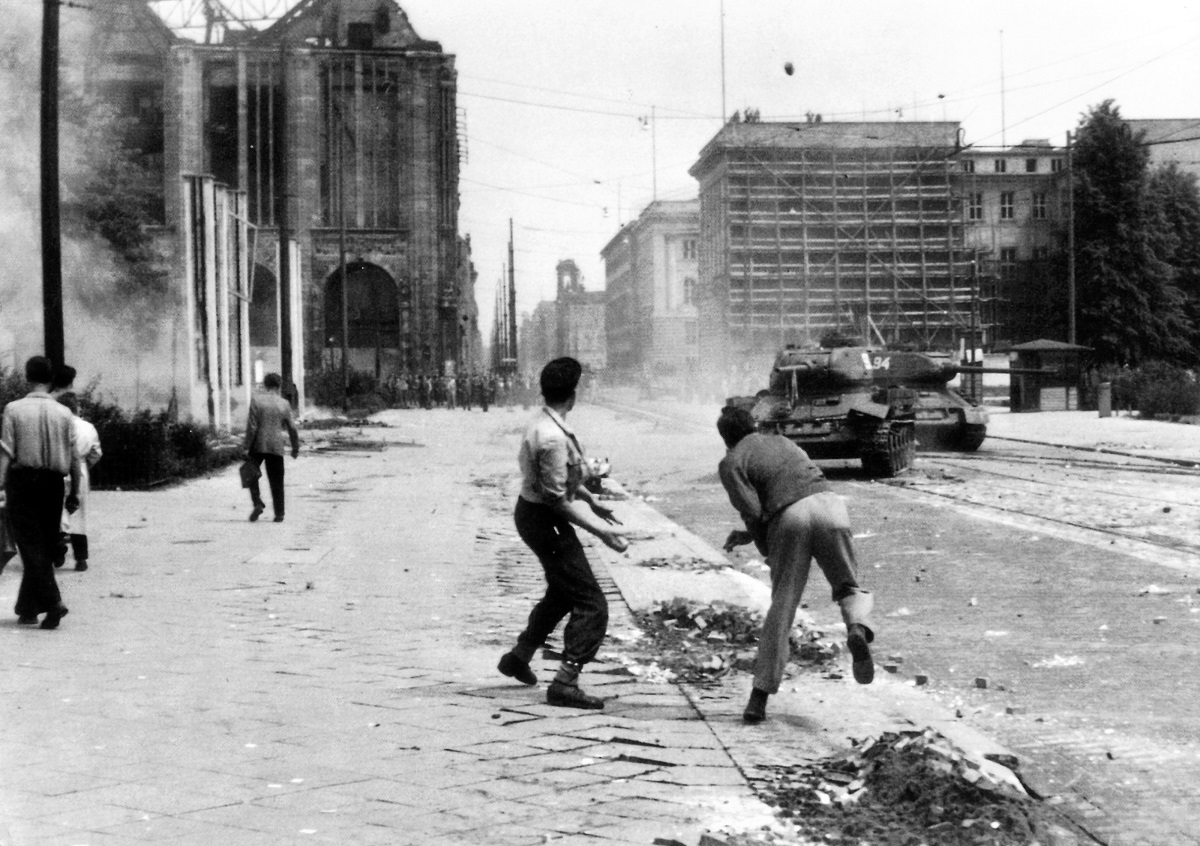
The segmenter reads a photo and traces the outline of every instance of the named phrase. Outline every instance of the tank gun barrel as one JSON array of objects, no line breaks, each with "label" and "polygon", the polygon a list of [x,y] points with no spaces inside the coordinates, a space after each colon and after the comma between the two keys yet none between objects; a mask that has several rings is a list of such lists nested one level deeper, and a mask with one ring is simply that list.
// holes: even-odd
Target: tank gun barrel
[{"label": "tank gun barrel", "polygon": [[944,364],[943,368],[945,372],[951,375],[956,375],[960,373],[1001,374],[1028,375],[1038,375],[1055,376],[1060,374],[1052,368],[1022,368],[988,367],[966,364],[960,365]]}]

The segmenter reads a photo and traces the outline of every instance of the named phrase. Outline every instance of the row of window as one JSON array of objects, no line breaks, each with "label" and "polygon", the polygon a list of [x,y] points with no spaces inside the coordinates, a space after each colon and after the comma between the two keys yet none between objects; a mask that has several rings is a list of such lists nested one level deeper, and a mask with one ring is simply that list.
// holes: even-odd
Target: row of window
[{"label": "row of window", "polygon": [[[984,196],[983,192],[975,192],[967,195],[967,203],[968,219],[974,221],[983,220]],[[999,194],[1000,220],[1015,220],[1015,192],[1006,191]],[[1039,220],[1047,219],[1047,194],[1043,192],[1033,192],[1031,198],[1031,218]]]},{"label": "row of window", "polygon": [[[1035,158],[1025,158],[1024,163],[1024,173],[1039,173],[1041,159]],[[1007,173],[1009,160],[1002,158],[993,159],[993,173]],[[976,159],[965,159],[961,162],[963,172],[970,173],[976,173]],[[1059,158],[1049,159],[1049,168],[1051,173],[1059,173],[1063,168],[1063,160]]]}]

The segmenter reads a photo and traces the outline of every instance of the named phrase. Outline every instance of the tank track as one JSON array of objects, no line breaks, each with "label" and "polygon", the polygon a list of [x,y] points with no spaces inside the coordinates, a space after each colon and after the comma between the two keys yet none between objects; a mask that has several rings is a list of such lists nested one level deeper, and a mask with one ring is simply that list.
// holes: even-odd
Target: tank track
[{"label": "tank track", "polygon": [[914,425],[912,421],[903,421],[889,420],[882,423],[873,431],[870,444],[866,446],[861,457],[862,464],[869,476],[879,478],[891,478],[909,469],[912,465],[915,458],[915,444]]}]

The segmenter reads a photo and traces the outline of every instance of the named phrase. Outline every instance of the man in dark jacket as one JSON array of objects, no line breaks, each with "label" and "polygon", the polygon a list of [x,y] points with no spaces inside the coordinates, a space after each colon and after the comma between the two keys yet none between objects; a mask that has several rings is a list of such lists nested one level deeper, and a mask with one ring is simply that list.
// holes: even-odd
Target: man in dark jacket
[{"label": "man in dark jacket", "polygon": [[855,680],[864,684],[872,682],[874,670],[869,644],[875,637],[867,619],[874,602],[870,593],[860,589],[847,509],[841,497],[833,493],[822,472],[796,444],[781,435],[758,434],[753,417],[744,409],[726,406],[716,425],[729,451],[719,464],[720,479],[733,505],[745,522],[746,530],[732,530],[725,543],[725,550],[753,541],[766,557],[771,574],[772,600],[759,641],[752,694],[743,716],[749,724],[764,720],[768,696],[777,692],[790,654],[789,636],[814,557],[832,588],[833,598],[841,607]]},{"label": "man in dark jacket", "polygon": [[[285,514],[284,483],[284,457],[286,445],[283,439],[284,430],[288,432],[293,460],[299,454],[299,436],[293,421],[293,412],[290,403],[281,396],[281,376],[271,372],[263,378],[263,391],[252,398],[247,418],[245,448],[250,459],[261,468],[264,464],[272,497],[275,522],[282,522]],[[253,506],[249,521],[255,522],[265,509],[257,478],[248,484]]]}]

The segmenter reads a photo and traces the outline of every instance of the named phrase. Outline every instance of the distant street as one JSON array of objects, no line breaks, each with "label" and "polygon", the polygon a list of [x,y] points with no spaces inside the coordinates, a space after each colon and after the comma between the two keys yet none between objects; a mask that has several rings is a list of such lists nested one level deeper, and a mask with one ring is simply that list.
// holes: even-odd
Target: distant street
[{"label": "distant street", "polygon": [[[1147,843],[1186,842],[1198,832],[1196,821],[1172,820],[1180,806],[1194,801],[1200,777],[1200,679],[1188,670],[1200,660],[1200,503],[1195,492],[1199,473],[1195,468],[989,439],[977,454],[921,453],[913,471],[888,483],[868,482],[853,461],[823,465],[849,502],[865,584],[877,592],[878,663],[893,655],[898,677],[928,676],[931,694],[957,708],[968,719],[1042,767],[1058,787],[1070,783],[1122,820],[1118,829],[1147,832]],[[667,515],[717,545],[737,522],[714,473],[721,447],[713,425],[719,408],[660,404],[652,409],[692,424],[636,423],[637,436],[622,432],[620,453],[613,456],[614,470]],[[824,579],[816,574],[807,594],[810,611],[832,615]]]}]

